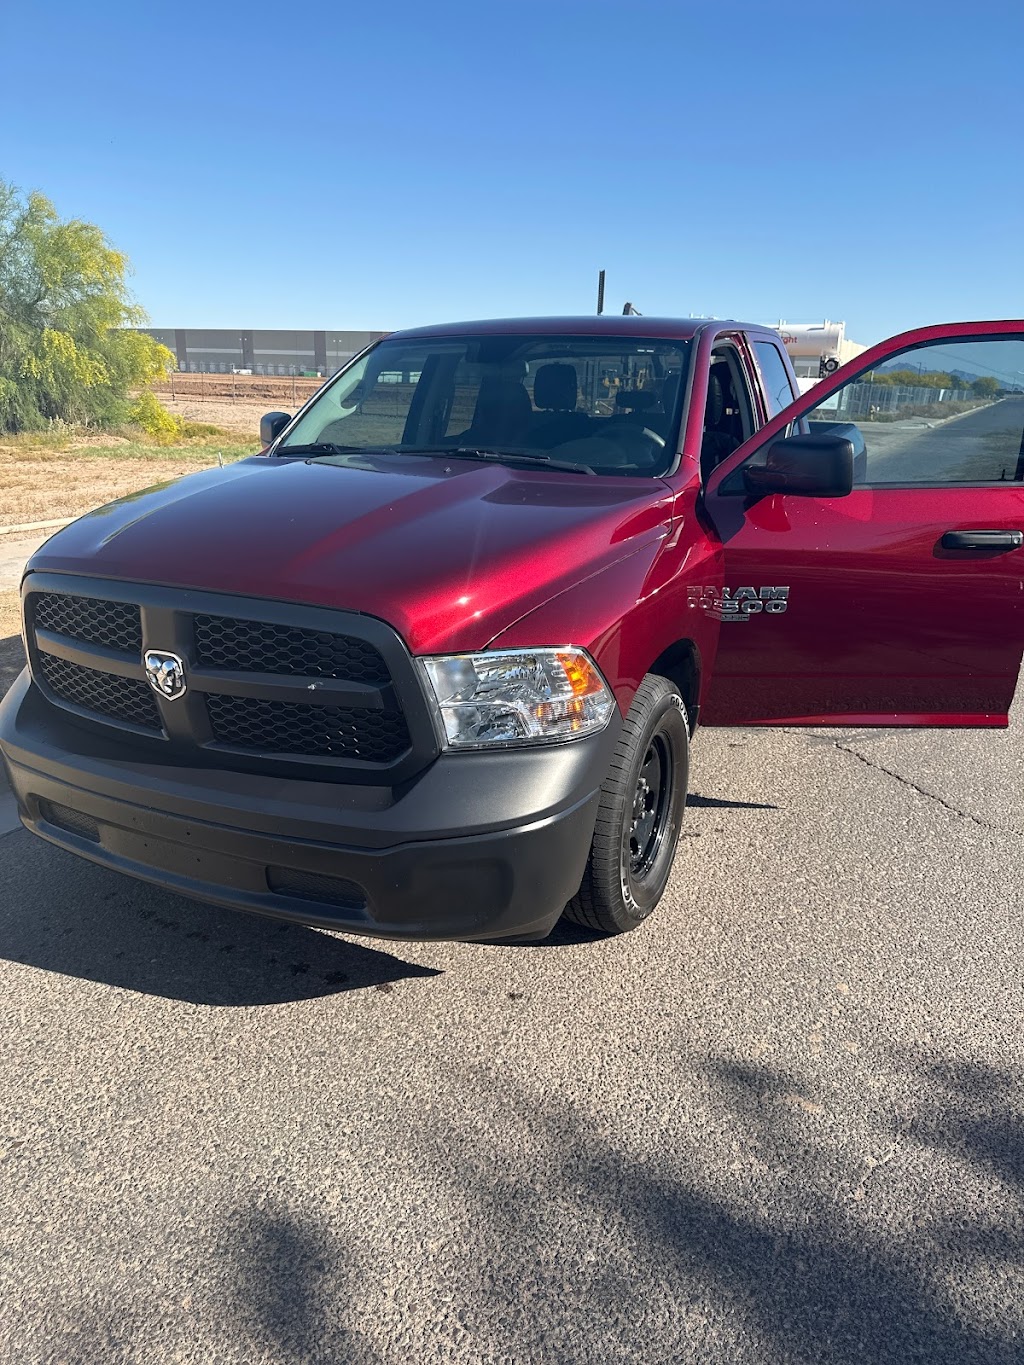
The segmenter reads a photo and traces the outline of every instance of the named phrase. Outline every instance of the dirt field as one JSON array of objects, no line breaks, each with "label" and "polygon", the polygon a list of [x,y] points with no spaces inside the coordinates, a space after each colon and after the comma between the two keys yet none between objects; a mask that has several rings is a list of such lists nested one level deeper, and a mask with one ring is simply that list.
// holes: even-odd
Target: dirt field
[{"label": "dirt field", "polygon": [[273,410],[295,411],[291,406],[284,406],[264,398],[233,401],[185,397],[172,400],[167,392],[160,392],[160,401],[169,411],[189,421],[211,423],[238,436],[252,440],[254,453],[258,446],[259,419],[268,411]]},{"label": "dirt field", "polygon": [[175,373],[166,380],[154,385],[154,391],[160,395],[162,402],[167,398],[183,398],[203,403],[220,401],[226,402],[264,403],[263,411],[276,407],[292,412],[321,387],[325,380],[318,378],[285,377]]}]

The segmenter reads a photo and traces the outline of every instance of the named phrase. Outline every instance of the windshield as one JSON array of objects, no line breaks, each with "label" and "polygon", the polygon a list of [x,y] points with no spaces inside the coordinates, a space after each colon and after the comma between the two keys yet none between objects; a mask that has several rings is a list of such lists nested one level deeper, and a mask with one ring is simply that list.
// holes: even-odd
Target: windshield
[{"label": "windshield", "polygon": [[687,342],[645,338],[502,335],[385,340],[342,373],[319,395],[276,450],[277,455],[317,445],[313,454],[386,448],[403,454],[461,452],[470,457],[519,459],[539,468],[575,466],[601,474],[656,475],[670,468],[675,450]]}]

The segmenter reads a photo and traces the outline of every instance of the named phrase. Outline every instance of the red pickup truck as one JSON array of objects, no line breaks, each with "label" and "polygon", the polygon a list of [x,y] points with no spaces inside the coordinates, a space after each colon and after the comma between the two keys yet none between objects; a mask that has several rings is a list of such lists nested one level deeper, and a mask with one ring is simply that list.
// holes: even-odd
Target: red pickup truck
[{"label": "red pickup truck", "polygon": [[22,589],[29,666],[0,707],[0,746],[26,827],[93,861],[213,903],[352,932],[398,938],[542,938],[561,914],[601,932],[631,930],[655,909],[669,876],[685,809],[690,739],[701,725],[1006,726],[1024,643],[1024,321],[968,323],[912,331],[871,349],[801,398],[778,334],[733,322],[629,317],[476,322],[393,333],[357,357],[297,414],[265,417],[259,455],[129,496],[62,529],[29,562]]}]

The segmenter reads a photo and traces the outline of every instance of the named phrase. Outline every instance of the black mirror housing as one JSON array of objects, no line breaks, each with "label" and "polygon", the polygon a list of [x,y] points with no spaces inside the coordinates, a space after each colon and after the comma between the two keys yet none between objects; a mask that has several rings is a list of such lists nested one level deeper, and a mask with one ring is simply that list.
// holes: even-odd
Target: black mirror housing
[{"label": "black mirror housing", "polygon": [[815,435],[795,435],[775,441],[769,446],[764,466],[746,466],[743,471],[745,487],[750,496],[759,497],[772,493],[824,498],[848,496],[853,490],[855,452],[853,442],[845,436],[819,434]]},{"label": "black mirror housing", "polygon": [[277,438],[291,420],[291,414],[278,411],[273,411],[266,414],[260,419],[259,430],[259,438],[262,447],[267,447]]}]

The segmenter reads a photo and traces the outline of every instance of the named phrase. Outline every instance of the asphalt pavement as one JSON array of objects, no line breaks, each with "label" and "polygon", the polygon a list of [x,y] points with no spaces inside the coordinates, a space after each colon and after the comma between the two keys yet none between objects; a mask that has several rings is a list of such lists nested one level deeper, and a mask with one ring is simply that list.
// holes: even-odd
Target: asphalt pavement
[{"label": "asphalt pavement", "polygon": [[910,480],[926,483],[943,477],[955,482],[1014,480],[1018,471],[1024,435],[1024,397],[1009,397],[940,421],[918,417],[895,422],[858,420],[866,444],[869,482]]},{"label": "asphalt pavement", "polygon": [[0,1357],[13,1362],[475,1363],[774,1362],[1017,1362],[1024,1358],[1024,1105],[1022,1019],[1022,706],[1009,733],[706,731],[697,738],[693,797],[670,890],[653,922],[613,941],[566,929],[541,946],[389,945],[292,927],[191,903],[93,867],[17,831],[0,840]]}]

